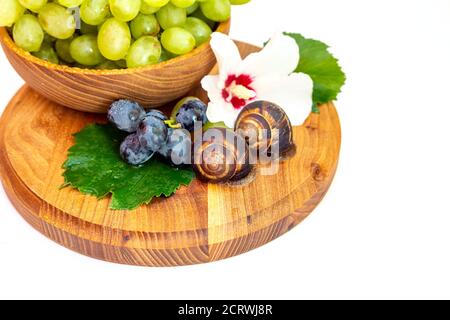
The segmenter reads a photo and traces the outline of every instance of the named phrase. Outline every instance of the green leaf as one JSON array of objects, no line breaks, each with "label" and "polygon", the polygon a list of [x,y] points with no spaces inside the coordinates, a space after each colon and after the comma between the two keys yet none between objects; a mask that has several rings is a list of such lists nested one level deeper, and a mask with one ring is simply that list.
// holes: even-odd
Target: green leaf
[{"label": "green leaf", "polygon": [[225,123],[223,122],[219,122],[215,123],[211,122],[207,122],[203,127],[203,131],[206,131],[213,128],[217,128],[232,129],[228,127],[227,127]]},{"label": "green leaf", "polygon": [[80,132],[75,135],[75,145],[69,149],[68,160],[63,164],[65,182],[63,186],[71,186],[83,193],[102,198],[112,194],[110,208],[117,210],[132,210],[143,204],[149,204],[153,197],[170,196],[182,185],[189,185],[194,177],[192,169],[184,169],[175,168],[154,158],[144,165],[139,167],[134,167],[127,164],[122,160],[119,154],[119,147],[126,135],[110,125],[88,125]]},{"label": "green leaf", "polygon": [[301,72],[309,75],[312,79],[314,83],[313,101],[314,103],[313,112],[317,112],[318,110],[317,106],[337,99],[337,97],[346,81],[346,77],[339,64],[337,59],[328,51],[329,46],[320,41],[306,38],[299,34],[293,33],[284,33],[293,38],[298,44],[300,52],[300,62],[295,72]]}]

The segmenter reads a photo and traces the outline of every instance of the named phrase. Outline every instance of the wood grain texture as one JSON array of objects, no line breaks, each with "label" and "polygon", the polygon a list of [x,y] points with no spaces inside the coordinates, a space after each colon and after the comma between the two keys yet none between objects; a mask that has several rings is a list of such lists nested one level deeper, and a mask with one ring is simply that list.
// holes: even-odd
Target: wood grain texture
[{"label": "wood grain texture", "polygon": [[[216,61],[209,43],[205,43],[190,53],[156,65],[140,68],[121,70],[90,70],[51,64],[35,57],[29,53],[17,47],[7,32],[5,28],[0,28],[0,41],[6,55],[12,66],[28,85],[45,97],[61,105],[77,110],[87,112],[104,113],[112,101],[122,98],[129,98],[135,100],[144,105],[153,107],[160,106],[181,97],[198,85],[199,81],[212,70]],[[228,34],[230,27],[230,21],[218,25],[217,31]]]},{"label": "wood grain texture", "polygon": [[[320,114],[311,114],[303,126],[294,128],[294,139],[298,150],[294,157],[280,164],[278,175],[262,176],[260,169],[254,181],[244,186],[210,185],[195,181],[188,187],[183,187],[172,197],[165,199],[155,199],[151,204],[132,211],[113,211],[108,209],[109,199],[98,200],[69,188],[58,190],[63,181],[61,166],[73,141],[72,134],[80,130],[88,123],[104,121],[104,116],[74,111],[51,102],[25,86],[18,93],[6,109],[0,123],[0,171],[7,194],[21,215],[35,228],[50,238],[66,247],[85,255],[112,262],[144,266],[176,266],[203,263],[231,257],[261,246],[290,230],[308,216],[321,200],[330,186],[337,166],[341,140],[339,118],[332,103],[322,106]],[[239,44],[244,55],[259,49],[248,45]],[[205,95],[200,91],[195,91],[200,95]]]}]

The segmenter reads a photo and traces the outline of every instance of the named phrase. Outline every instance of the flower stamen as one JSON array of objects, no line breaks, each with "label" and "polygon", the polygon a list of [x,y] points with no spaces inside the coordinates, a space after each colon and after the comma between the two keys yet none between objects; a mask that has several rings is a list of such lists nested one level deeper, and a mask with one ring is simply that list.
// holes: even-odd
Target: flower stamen
[{"label": "flower stamen", "polygon": [[232,104],[235,109],[240,109],[253,100],[257,97],[257,93],[251,86],[253,80],[251,76],[244,74],[238,76],[233,74],[228,76],[227,80],[225,81],[225,85],[222,91],[222,96],[225,101]]},{"label": "flower stamen", "polygon": [[256,97],[256,92],[252,90],[251,90],[246,87],[242,85],[237,85],[234,83],[230,86],[229,90],[232,95],[240,99],[248,100]]}]

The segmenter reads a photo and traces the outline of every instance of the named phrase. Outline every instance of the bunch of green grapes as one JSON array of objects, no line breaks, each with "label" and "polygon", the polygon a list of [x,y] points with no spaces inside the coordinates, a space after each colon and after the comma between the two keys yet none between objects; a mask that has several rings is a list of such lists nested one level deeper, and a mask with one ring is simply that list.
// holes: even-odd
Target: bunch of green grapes
[{"label": "bunch of green grapes", "polygon": [[134,68],[155,64],[190,52],[208,40],[217,23],[230,19],[231,5],[240,5],[250,2],[250,0],[1,0],[0,13],[0,26],[7,26],[17,46],[48,62],[84,68],[109,69]]}]

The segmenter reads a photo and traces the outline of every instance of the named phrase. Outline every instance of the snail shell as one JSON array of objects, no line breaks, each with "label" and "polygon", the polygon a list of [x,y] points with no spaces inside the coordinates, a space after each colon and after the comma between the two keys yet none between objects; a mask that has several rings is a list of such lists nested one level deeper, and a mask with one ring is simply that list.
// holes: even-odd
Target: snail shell
[{"label": "snail shell", "polygon": [[208,130],[204,133],[201,145],[195,147],[193,155],[193,167],[199,179],[211,183],[221,183],[229,181],[236,181],[245,178],[252,170],[249,159],[249,151],[248,146],[244,139],[233,132],[223,128],[214,128]]},{"label": "snail shell", "polygon": [[282,108],[275,104],[267,101],[255,101],[246,106],[239,115],[235,125],[235,131],[247,141],[251,150],[257,150],[260,156],[264,152],[270,156],[275,147],[279,150],[279,155],[283,156],[296,147],[293,140],[293,129],[290,121],[287,115]]}]

